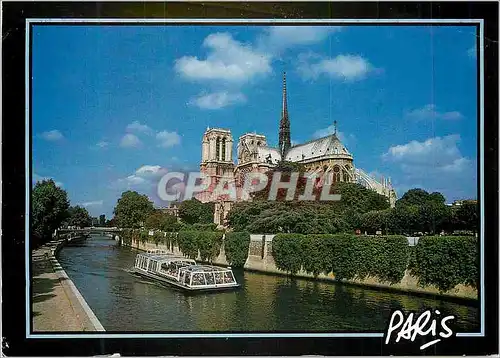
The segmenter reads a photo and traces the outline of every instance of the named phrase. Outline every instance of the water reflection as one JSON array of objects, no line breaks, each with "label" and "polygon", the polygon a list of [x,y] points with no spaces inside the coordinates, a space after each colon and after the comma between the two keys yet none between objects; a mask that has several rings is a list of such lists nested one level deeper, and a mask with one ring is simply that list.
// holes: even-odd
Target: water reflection
[{"label": "water reflection", "polygon": [[231,292],[187,294],[181,291],[133,276],[128,271],[133,263],[137,252],[116,246],[116,241],[105,238],[90,238],[84,245],[66,247],[60,252],[59,260],[107,331],[146,331],[157,332],[180,331],[374,331],[379,332],[385,330],[391,312],[396,309],[422,311],[428,308],[438,309],[444,314],[454,314],[459,331],[478,331],[479,310],[475,307],[444,301],[358,287],[240,271],[235,270],[236,280],[243,285],[239,290]]}]

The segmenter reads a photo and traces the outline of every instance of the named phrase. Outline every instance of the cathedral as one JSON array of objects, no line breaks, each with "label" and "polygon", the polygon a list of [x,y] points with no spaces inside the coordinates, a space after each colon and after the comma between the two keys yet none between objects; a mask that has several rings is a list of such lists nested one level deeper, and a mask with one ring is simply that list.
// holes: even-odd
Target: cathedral
[{"label": "cathedral", "polygon": [[282,160],[303,164],[308,173],[313,173],[327,178],[333,182],[345,182],[358,183],[387,197],[392,208],[395,204],[396,194],[391,184],[390,178],[383,178],[377,179],[367,174],[361,169],[354,166],[353,156],[338,138],[335,121],[335,130],[333,134],[304,143],[292,146],[290,136],[290,121],[288,112],[286,78],[284,73],[283,78],[281,118],[279,128],[279,143],[277,148],[268,146],[265,135],[253,133],[246,133],[239,137],[237,147],[237,159],[235,164],[233,157],[233,138],[230,130],[217,128],[207,128],[203,136],[200,170],[209,180],[209,186],[207,190],[197,195],[197,199],[203,202],[216,201],[214,222],[223,226],[225,218],[231,207],[232,201],[213,194],[214,189],[221,180],[234,182],[239,200],[249,200],[241,190],[242,185],[245,174],[255,172],[264,173],[277,164]]}]

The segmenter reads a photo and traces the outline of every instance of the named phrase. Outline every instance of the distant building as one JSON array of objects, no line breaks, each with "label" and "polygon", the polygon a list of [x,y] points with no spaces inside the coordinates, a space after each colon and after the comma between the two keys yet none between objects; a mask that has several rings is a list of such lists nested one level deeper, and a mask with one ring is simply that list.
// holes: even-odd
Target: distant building
[{"label": "distant building", "polygon": [[470,203],[477,204],[477,200],[473,199],[464,199],[462,200],[457,200],[452,203],[447,205],[454,207],[460,206],[465,203]]},{"label": "distant building", "polygon": [[171,203],[168,207],[158,209],[160,210],[164,213],[171,215],[172,215],[177,218],[179,217],[179,212],[178,214],[179,208],[177,203]]},{"label": "distant building", "polygon": [[99,224],[99,218],[95,217],[92,217],[92,226],[98,226]]}]

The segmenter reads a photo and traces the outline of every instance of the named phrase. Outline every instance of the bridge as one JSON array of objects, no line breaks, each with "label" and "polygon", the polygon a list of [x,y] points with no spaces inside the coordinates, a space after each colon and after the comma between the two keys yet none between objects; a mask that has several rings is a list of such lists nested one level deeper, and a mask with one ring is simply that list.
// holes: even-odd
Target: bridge
[{"label": "bridge", "polygon": [[64,228],[56,230],[60,233],[71,233],[69,232],[80,233],[118,233],[122,231],[122,229],[114,227],[87,227],[83,228]]},{"label": "bridge", "polygon": [[119,233],[123,230],[115,227],[87,227],[85,228],[64,228],[56,230],[55,236],[62,238],[66,238],[70,241],[79,238],[87,238],[91,236],[107,236],[121,242],[121,238],[119,237]]}]

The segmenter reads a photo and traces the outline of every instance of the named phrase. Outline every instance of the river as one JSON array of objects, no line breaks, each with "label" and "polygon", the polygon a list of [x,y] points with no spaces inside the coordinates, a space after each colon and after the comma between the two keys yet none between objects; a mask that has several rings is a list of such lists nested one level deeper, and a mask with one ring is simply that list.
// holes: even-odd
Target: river
[{"label": "river", "polygon": [[453,332],[473,332],[479,330],[479,309],[473,305],[411,295],[338,284],[299,279],[235,270],[235,277],[242,286],[238,291],[190,295],[169,287],[161,286],[134,276],[127,271],[133,264],[137,250],[118,246],[116,242],[106,237],[92,237],[81,245],[64,247],[59,254],[58,260],[77,287],[106,330],[118,332],[129,331],[165,332],[180,331],[235,331],[370,332],[381,332],[385,330],[393,309],[420,311],[427,309],[438,309],[442,315],[454,315]]}]

